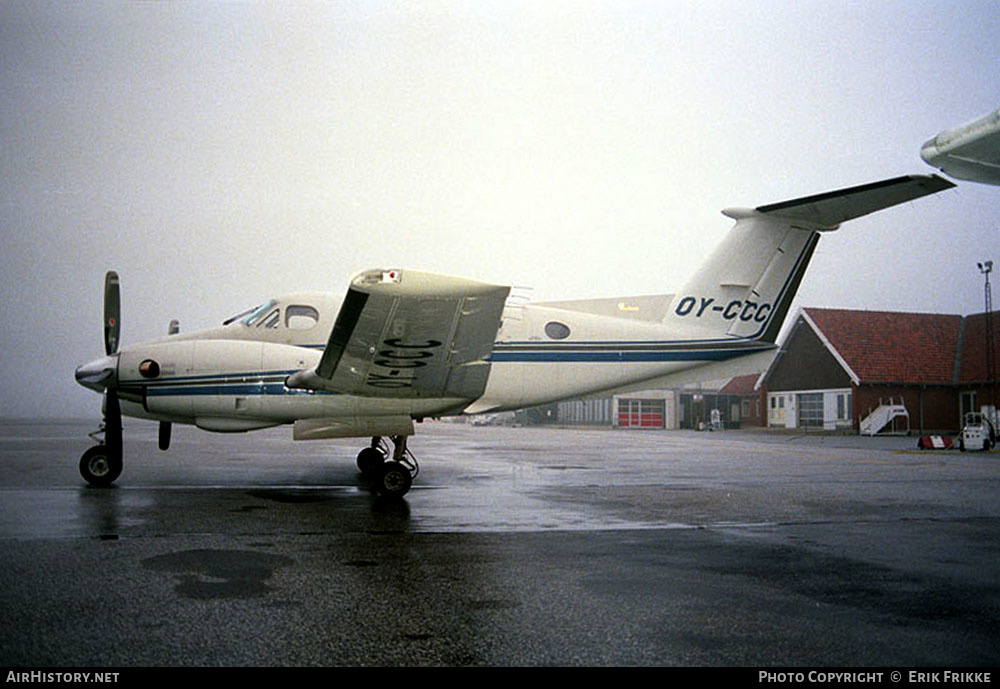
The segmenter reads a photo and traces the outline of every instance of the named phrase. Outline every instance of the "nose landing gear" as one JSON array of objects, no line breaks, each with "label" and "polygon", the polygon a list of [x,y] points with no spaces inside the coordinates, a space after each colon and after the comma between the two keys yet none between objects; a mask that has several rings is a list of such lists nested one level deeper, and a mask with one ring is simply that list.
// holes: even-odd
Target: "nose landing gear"
[{"label": "nose landing gear", "polygon": [[90,448],[82,455],[79,466],[80,473],[85,480],[92,485],[105,487],[111,485],[121,474],[123,467],[121,452],[115,453],[109,450],[108,445],[100,444]]}]

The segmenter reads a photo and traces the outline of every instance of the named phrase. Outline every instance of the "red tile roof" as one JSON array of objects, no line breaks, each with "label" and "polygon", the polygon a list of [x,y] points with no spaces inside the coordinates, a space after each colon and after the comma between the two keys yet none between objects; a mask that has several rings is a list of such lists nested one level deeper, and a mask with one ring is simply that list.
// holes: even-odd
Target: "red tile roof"
[{"label": "red tile roof", "polygon": [[[964,335],[961,367],[960,382],[967,383],[988,381],[989,377],[986,370],[986,313],[970,315],[966,320],[966,329]],[[994,310],[991,315],[993,354],[993,374],[994,380],[1000,373],[1000,312]]]},{"label": "red tile roof", "polygon": [[953,384],[962,318],[956,315],[884,312],[807,308],[805,312],[859,379],[861,383],[904,383]]},{"label": "red tile roof", "polygon": [[747,375],[735,377],[731,380],[719,390],[719,394],[740,395],[747,395],[754,394],[754,385],[760,376],[759,372]]}]

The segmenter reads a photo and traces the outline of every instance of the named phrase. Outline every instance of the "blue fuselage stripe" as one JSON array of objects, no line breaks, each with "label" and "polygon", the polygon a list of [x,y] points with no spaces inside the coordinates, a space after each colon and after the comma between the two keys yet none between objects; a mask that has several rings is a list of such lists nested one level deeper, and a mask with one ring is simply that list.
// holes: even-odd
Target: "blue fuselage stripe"
[{"label": "blue fuselage stripe", "polygon": [[[491,363],[690,363],[694,364],[731,359],[762,351],[768,347],[728,346],[710,346],[718,341],[707,341],[700,347],[677,343],[645,342],[591,342],[572,344],[519,343],[498,343],[488,358]],[[341,394],[336,392],[289,389],[284,384],[285,378],[296,371],[270,370],[194,375],[152,380],[121,381],[126,385],[142,385],[148,397],[190,396],[239,396]]]},{"label": "blue fuselage stripe", "polygon": [[333,392],[290,389],[285,387],[283,383],[261,383],[259,384],[219,384],[189,385],[167,385],[147,388],[146,393],[147,397],[190,396],[224,396],[291,395],[338,394]]},{"label": "blue fuselage stripe", "polygon": [[524,351],[494,351],[490,359],[493,362],[558,363],[615,363],[620,362],[637,363],[685,362],[719,361],[746,355],[753,352],[745,349],[737,350],[670,351],[666,350],[638,351],[617,350],[601,351],[574,350],[564,351],[546,351],[542,350]]}]

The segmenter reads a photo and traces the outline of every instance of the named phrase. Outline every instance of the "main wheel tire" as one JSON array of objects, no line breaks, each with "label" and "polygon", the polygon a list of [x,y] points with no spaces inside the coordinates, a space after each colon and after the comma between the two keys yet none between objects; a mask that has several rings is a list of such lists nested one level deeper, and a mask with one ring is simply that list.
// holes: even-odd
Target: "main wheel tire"
[{"label": "main wheel tire", "polygon": [[409,469],[401,463],[396,461],[384,462],[376,487],[379,494],[387,498],[398,499],[403,497],[410,489],[412,485],[412,476]]},{"label": "main wheel tire", "polygon": [[85,480],[92,485],[101,486],[111,485],[121,474],[123,466],[122,458],[108,451],[106,445],[98,445],[89,449],[82,455],[79,466],[80,473]]},{"label": "main wheel tire", "polygon": [[358,468],[363,475],[377,477],[382,466],[385,462],[385,456],[380,449],[373,447],[368,447],[361,450],[357,457],[357,464]]}]

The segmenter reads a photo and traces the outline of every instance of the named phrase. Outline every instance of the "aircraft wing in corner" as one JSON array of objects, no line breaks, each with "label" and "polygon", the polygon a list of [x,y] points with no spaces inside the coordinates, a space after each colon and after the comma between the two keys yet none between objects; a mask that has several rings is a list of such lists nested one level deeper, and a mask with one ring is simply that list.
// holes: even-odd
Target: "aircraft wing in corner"
[{"label": "aircraft wing in corner", "polygon": [[333,391],[346,394],[402,398],[437,397],[474,398],[482,395],[489,372],[489,359],[510,288],[458,278],[410,270],[388,270],[376,269],[359,273],[353,277],[319,364],[315,368],[294,373],[285,383],[290,388]]},{"label": "aircraft wing in corner", "polygon": [[1000,109],[963,125],[943,131],[933,138],[924,143],[921,149],[921,156],[925,162],[955,178],[993,185],[1000,185]]}]

